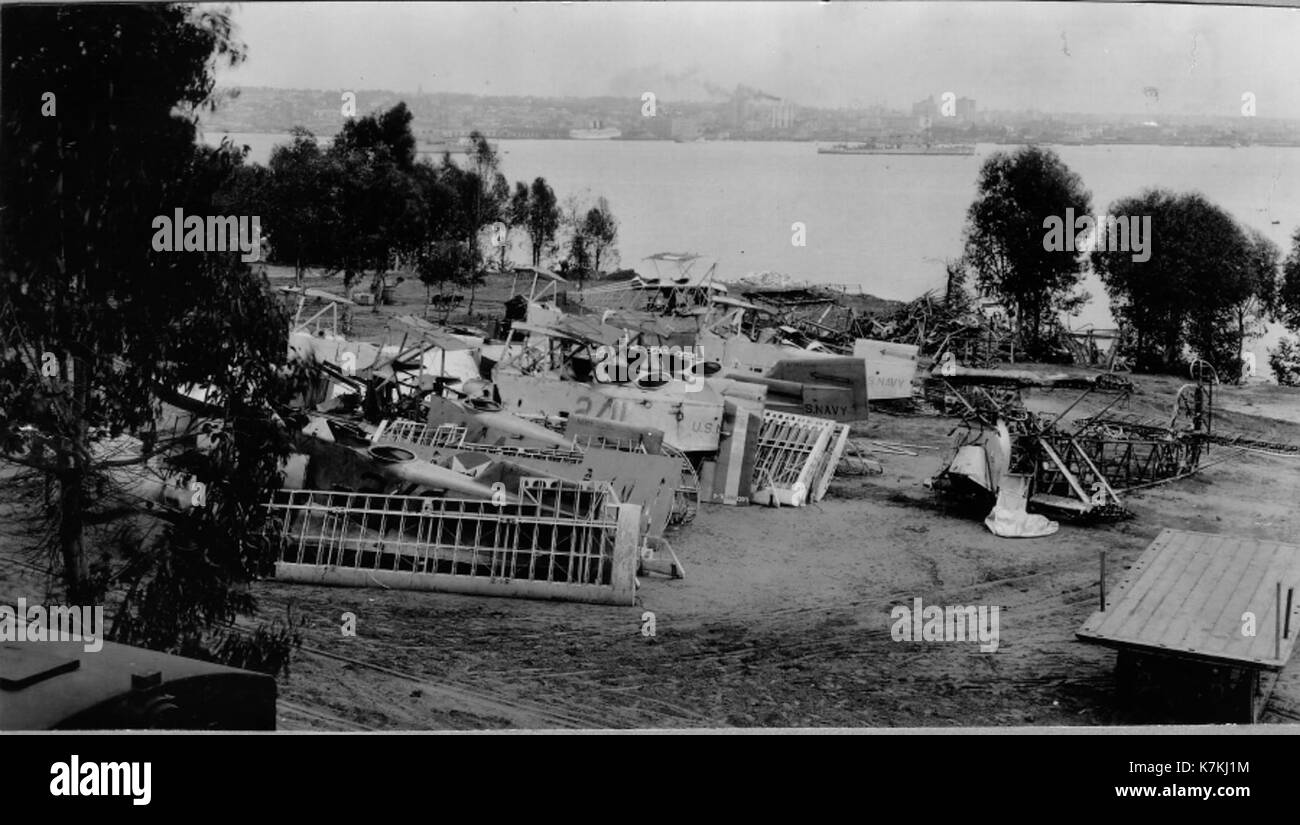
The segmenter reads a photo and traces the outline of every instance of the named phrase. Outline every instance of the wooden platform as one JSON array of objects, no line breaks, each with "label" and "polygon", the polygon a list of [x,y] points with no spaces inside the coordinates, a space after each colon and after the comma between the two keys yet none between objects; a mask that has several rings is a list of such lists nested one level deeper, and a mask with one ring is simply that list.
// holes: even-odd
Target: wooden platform
[{"label": "wooden platform", "polygon": [[[1279,612],[1285,628],[1288,590],[1300,591],[1300,547],[1277,542],[1165,529],[1124,574],[1117,587],[1107,590],[1107,610],[1093,614],[1076,633],[1081,640],[1113,647],[1123,652],[1158,654],[1213,664],[1254,669],[1278,670],[1286,665],[1300,633],[1300,592],[1293,593],[1289,636],[1276,643]],[[1243,635],[1243,614],[1249,611],[1255,614],[1255,636]],[[1281,583],[1281,609],[1277,603],[1277,585]]]}]

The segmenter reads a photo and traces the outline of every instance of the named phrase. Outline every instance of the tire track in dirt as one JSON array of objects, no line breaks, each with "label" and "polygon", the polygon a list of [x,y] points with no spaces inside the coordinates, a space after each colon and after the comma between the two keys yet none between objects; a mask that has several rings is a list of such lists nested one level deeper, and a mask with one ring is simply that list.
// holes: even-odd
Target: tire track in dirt
[{"label": "tire track in dirt", "polygon": [[[498,669],[479,667],[450,675],[456,660],[466,658],[467,647],[479,648],[469,655],[480,657],[498,649],[516,651],[520,644],[563,645],[590,641],[608,622],[585,628],[551,628],[535,633],[524,632],[518,623],[533,624],[537,618],[534,611],[553,607],[562,612],[564,605],[521,607],[495,603],[520,615],[494,608],[494,602],[451,596],[452,607],[430,611],[419,606],[368,599],[366,621],[371,630],[365,641],[366,662],[336,652],[347,648],[315,627],[305,633],[314,645],[328,645],[330,649],[309,646],[309,653],[407,679],[451,700],[462,712],[484,714],[523,727],[606,728],[645,727],[656,719],[671,718],[679,724],[701,724],[705,718],[660,697],[627,697],[625,684],[612,685],[582,678],[588,669],[563,673],[564,666]],[[339,589],[294,586],[294,596],[286,600],[282,593],[258,598],[266,606],[284,607],[291,601],[299,613],[326,613],[354,606],[349,602],[321,605],[339,599]],[[411,627],[420,623],[432,626],[433,639]],[[564,680],[565,685],[549,684],[556,679]],[[447,669],[434,666],[445,659]],[[400,603],[411,596],[397,596]],[[637,703],[655,707],[637,708]]]},{"label": "tire track in dirt", "polygon": [[542,702],[526,702],[504,696],[479,686],[470,685],[449,678],[410,673],[374,663],[333,654],[320,649],[304,646],[300,649],[306,654],[330,659],[366,668],[410,683],[459,705],[468,707],[468,712],[478,715],[503,717],[518,722],[527,727],[583,729],[603,727],[601,721],[562,710],[557,704]]},{"label": "tire track in dirt", "polygon": [[[824,605],[746,611],[732,616],[730,622],[705,624],[689,634],[679,630],[679,635],[692,637],[697,649],[675,655],[676,663],[703,671],[716,667],[724,673],[739,668],[750,672],[799,669],[817,670],[817,664],[834,663],[828,670],[858,669],[886,682],[903,668],[912,668],[924,679],[927,660],[936,659],[942,666],[953,646],[929,645],[914,648],[894,643],[886,619],[889,603],[913,596],[913,592],[864,598],[828,611]],[[1014,586],[1055,576],[1080,576],[1091,564],[1075,559],[1036,573],[954,587],[926,594],[927,601],[952,603],[952,596],[1002,587],[1006,597],[992,600],[1035,624],[1055,624],[1043,633],[1052,644],[1080,654],[1059,656],[1060,664],[1044,674],[1041,661],[1022,663],[1006,658],[1005,635],[1002,661],[982,676],[972,672],[966,660],[956,680],[964,690],[991,692],[1010,689],[1057,689],[1068,682],[1098,692],[1108,692],[1109,670],[1093,668],[1087,678],[1078,678],[1080,659],[1091,666],[1096,655],[1074,642],[1073,631],[1082,621],[1078,604],[1093,600],[1096,585],[1090,582],[1063,586],[1067,599],[1060,603],[1054,595],[1025,595]],[[753,637],[730,643],[725,637],[727,629],[742,623],[764,629]],[[1014,645],[1022,650],[1034,646],[1036,655],[1049,645],[1029,645],[1027,636]],[[878,611],[878,624],[863,626],[863,614]],[[941,670],[936,674],[940,683],[955,674]],[[710,634],[725,636],[722,640],[709,639]]]}]

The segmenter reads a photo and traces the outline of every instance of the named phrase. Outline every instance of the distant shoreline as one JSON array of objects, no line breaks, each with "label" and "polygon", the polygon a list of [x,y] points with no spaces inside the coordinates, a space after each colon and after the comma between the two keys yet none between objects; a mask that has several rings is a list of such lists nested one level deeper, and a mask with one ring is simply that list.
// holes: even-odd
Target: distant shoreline
[{"label": "distant shoreline", "polygon": [[[764,143],[805,143],[817,145],[857,141],[861,138],[793,138],[789,137],[769,138],[703,138],[686,141],[642,136],[624,136],[597,140],[559,136],[502,136],[484,134],[489,141],[544,141],[586,143],[598,142],[605,143],[661,143],[665,144],[736,143],[741,144]],[[985,141],[975,140],[970,145],[981,146],[1014,147],[1028,145],[1055,147],[1151,147],[1224,149],[1291,148],[1300,149],[1300,142],[1254,142],[1247,144],[1178,142],[1166,141],[1087,141],[1083,142],[1063,141]],[[290,130],[275,131],[217,128],[209,126],[201,130],[205,136],[244,135],[257,135],[289,138]],[[417,143],[417,148],[442,145],[456,140],[456,138],[447,138],[442,141]],[[331,140],[338,135],[312,132],[313,136],[320,140]]]}]

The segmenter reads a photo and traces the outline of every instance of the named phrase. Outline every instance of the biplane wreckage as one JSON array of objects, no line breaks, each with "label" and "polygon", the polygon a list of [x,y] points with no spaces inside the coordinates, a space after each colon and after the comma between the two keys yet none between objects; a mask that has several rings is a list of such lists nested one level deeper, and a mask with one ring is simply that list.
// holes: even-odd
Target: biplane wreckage
[{"label": "biplane wreckage", "polygon": [[[751,288],[721,283],[716,277],[716,261],[696,272],[701,256],[691,253],[658,253],[647,258],[655,268],[656,275],[583,291],[583,306],[602,308],[617,307],[611,312],[626,325],[639,314],[644,321],[655,322],[656,332],[670,331],[671,343],[694,345],[706,363],[718,364],[728,375],[749,374],[796,381],[810,365],[783,368],[779,365],[821,361],[824,372],[830,363],[846,364],[852,359],[860,360],[868,396],[875,401],[911,398],[919,354],[918,346],[854,337],[855,320],[851,311],[846,316],[833,291],[811,291],[806,288]],[[661,263],[677,266],[677,274],[662,274]],[[811,414],[834,417],[833,413],[807,411]],[[833,314],[840,325],[831,325]],[[682,322],[693,319],[694,326]]]},{"label": "biplane wreckage", "polygon": [[[278,577],[289,581],[632,604],[641,576],[685,577],[686,566],[671,545],[705,504],[799,507],[822,500],[837,472],[854,470],[850,425],[868,420],[871,403],[911,396],[919,347],[854,337],[863,324],[817,290],[723,285],[693,255],[664,253],[651,261],[679,267],[680,273],[594,287],[571,299],[560,276],[538,267],[516,270],[517,293],[495,338],[478,329],[394,314],[382,343],[348,338],[351,301],[320,289],[282,288],[296,308],[286,341],[289,357],[313,379],[280,417],[294,447],[282,466],[282,488],[265,504]],[[1134,388],[1128,379],[1114,372],[963,368],[949,354],[923,382],[926,398],[960,416],[950,454],[930,485],[946,502],[969,501],[983,508],[989,529],[1002,536],[1048,536],[1060,520],[1126,518],[1125,493],[1195,473],[1211,444],[1238,443],[1213,432],[1213,382],[1201,377],[1184,387],[1172,416],[1156,422],[1119,414]],[[204,402],[202,387],[161,393],[189,450],[204,450],[221,435],[220,408]],[[202,506],[202,487],[164,459],[126,486],[161,507]],[[1025,392],[1066,391],[1080,395],[1055,415],[1028,411],[1021,394]],[[1067,414],[1105,397],[1102,409],[1066,423]]]},{"label": "biplane wreckage", "polygon": [[[946,500],[985,505],[995,502],[986,524],[1000,536],[1048,535],[1056,529],[1044,516],[1077,520],[1116,520],[1132,516],[1122,503],[1122,494],[1186,478],[1201,469],[1212,444],[1230,448],[1229,455],[1250,450],[1295,455],[1294,445],[1273,444],[1215,432],[1213,391],[1218,380],[1204,364],[1193,364],[1192,381],[1182,386],[1167,418],[1116,412],[1127,407],[1136,387],[1128,377],[1114,372],[1069,372],[1045,373],[1007,369],[974,369],[959,366],[950,356],[936,364],[925,384],[926,397],[943,409],[956,409],[961,419],[953,434],[952,455],[930,486]],[[1079,393],[1063,410],[1054,414],[1031,412],[1021,394],[1025,391],[1073,390]],[[1098,395],[1105,400],[1099,409],[1067,422],[1065,417]],[[1028,509],[1043,515],[1031,520]]]},{"label": "biplane wreckage", "polygon": [[[387,344],[351,340],[339,331],[347,300],[319,290],[284,290],[299,303],[289,337],[290,355],[310,366],[317,378],[286,423],[294,430],[294,452],[285,463],[283,489],[266,504],[280,579],[321,584],[390,587],[626,604],[634,600],[638,575],[685,576],[670,539],[693,520],[702,502],[798,507],[824,498],[848,442],[849,422],[867,419],[870,394],[869,367],[862,357],[776,341],[746,352],[740,324],[747,304],[730,300],[709,272],[693,280],[637,284],[644,307],[562,310],[557,300],[563,279],[541,268],[516,270],[527,291],[507,305],[509,335],[495,342],[479,330],[441,326],[413,316],[393,317]],[[910,385],[915,353],[903,357]]]}]

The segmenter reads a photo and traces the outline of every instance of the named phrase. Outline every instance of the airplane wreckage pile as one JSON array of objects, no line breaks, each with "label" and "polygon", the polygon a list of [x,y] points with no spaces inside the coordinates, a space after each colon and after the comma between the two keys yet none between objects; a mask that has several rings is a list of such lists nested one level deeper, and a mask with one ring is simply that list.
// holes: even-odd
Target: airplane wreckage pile
[{"label": "airplane wreckage pile", "polygon": [[[577,305],[558,293],[563,278],[538,268],[516,270],[516,297],[507,303],[504,336],[400,316],[401,343],[380,345],[348,339],[338,333],[339,311],[349,300],[318,289],[281,288],[297,306],[288,342],[291,355],[315,366],[316,383],[296,414],[296,449],[284,465],[285,485],[268,503],[268,530],[278,546],[276,578],[296,582],[633,604],[639,575],[685,576],[669,538],[694,518],[700,503],[799,507],[822,499],[837,470],[852,470],[849,425],[868,419],[868,400],[912,399],[918,346],[851,337],[827,326],[835,298],[786,290],[730,291],[708,271],[693,274],[694,255],[661,254],[650,260],[679,268],[676,274],[586,289]],[[950,355],[940,359],[925,382],[927,397],[960,413],[952,457],[930,486],[947,499],[997,503],[985,523],[999,536],[1047,535],[1057,524],[1026,508],[1059,516],[1109,518],[1124,516],[1121,492],[1193,472],[1209,436],[1212,388],[1203,382],[1188,387],[1173,421],[1149,422],[1093,415],[1071,430],[1023,409],[1020,389],[1049,386],[1126,396],[1132,385],[1115,374],[1072,376],[958,367]],[[138,493],[179,506],[189,501],[187,487],[173,478]],[[204,425],[197,413],[174,409],[188,429]]]},{"label": "airplane wreckage pile", "polygon": [[[849,423],[867,419],[869,398],[911,398],[918,348],[875,341],[820,343],[789,326],[753,331],[754,317],[778,313],[733,295],[708,272],[691,274],[694,256],[662,255],[654,259],[680,268],[677,277],[644,279],[584,292],[581,307],[566,302],[560,276],[535,268],[516,270],[516,293],[496,338],[473,328],[436,325],[413,315],[393,317],[386,344],[354,340],[339,333],[351,300],[322,290],[284,286],[280,292],[295,310],[287,341],[290,357],[311,365],[314,381],[286,420],[294,430],[294,450],[284,463],[284,487],[266,503],[279,580],[346,586],[374,586],[632,605],[640,575],[685,576],[670,537],[693,520],[701,503],[800,507],[824,498],[849,443]],[[191,506],[191,480],[159,470],[124,482],[137,495],[173,506]],[[205,421],[201,386],[165,399],[172,435],[220,427],[220,421]]]}]

